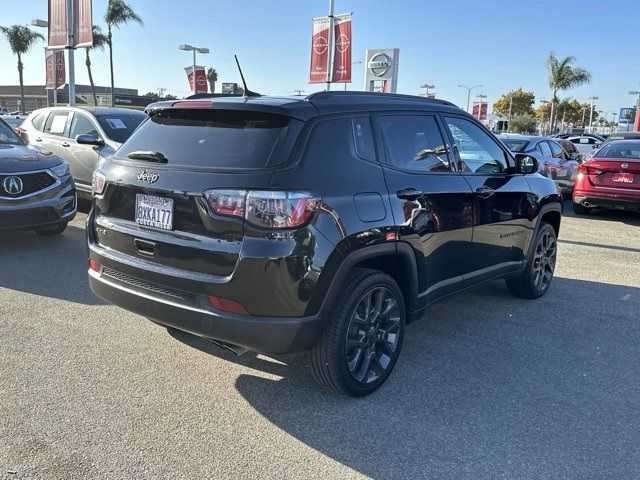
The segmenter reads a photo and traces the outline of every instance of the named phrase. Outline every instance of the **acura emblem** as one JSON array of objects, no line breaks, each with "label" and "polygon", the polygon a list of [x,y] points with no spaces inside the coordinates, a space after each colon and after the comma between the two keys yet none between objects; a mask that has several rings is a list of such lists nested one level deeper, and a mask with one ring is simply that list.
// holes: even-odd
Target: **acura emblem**
[{"label": "acura emblem", "polygon": [[627,163],[623,163],[622,165],[621,163],[621,168],[628,168],[628,164]]},{"label": "acura emblem", "polygon": [[144,170],[138,174],[137,177],[138,180],[150,183],[154,183],[159,179],[159,175],[154,173],[152,173],[148,172]]},{"label": "acura emblem", "polygon": [[20,177],[14,176],[9,176],[4,179],[3,184],[4,190],[9,194],[16,195],[20,194],[23,190],[23,183]]}]

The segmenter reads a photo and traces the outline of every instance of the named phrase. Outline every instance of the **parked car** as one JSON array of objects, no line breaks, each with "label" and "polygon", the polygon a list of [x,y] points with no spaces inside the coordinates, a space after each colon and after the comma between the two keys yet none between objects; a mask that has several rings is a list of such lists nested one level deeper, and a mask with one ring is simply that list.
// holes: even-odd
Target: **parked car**
[{"label": "parked car", "polygon": [[640,140],[640,132],[615,132],[610,135],[609,136],[607,140],[609,141],[626,139],[627,140]]},{"label": "parked car", "polygon": [[36,147],[28,147],[10,126],[0,118],[0,231],[20,229],[25,230],[33,230],[40,235],[53,235],[62,233],[76,214],[76,189],[68,165],[65,161],[49,152]]},{"label": "parked car", "polygon": [[80,195],[86,197],[90,197],[92,176],[99,164],[114,153],[146,117],[144,112],[130,109],[97,107],[87,108],[65,107],[53,107],[34,110],[18,129],[21,136],[27,143],[41,146],[68,161]]},{"label": "parked car", "polygon": [[597,138],[591,135],[583,135],[579,136],[573,136],[566,139],[575,145],[577,149],[581,154],[586,156],[591,153],[596,149],[600,147],[605,141],[603,138]]},{"label": "parked car", "polygon": [[585,162],[579,167],[573,195],[573,209],[575,213],[583,215],[588,214],[592,208],[597,207],[612,209],[640,210],[640,140],[612,140],[603,146],[591,160]]},{"label": "parked car", "polygon": [[367,395],[382,385],[396,364],[403,343],[406,322],[420,317],[431,302],[487,280],[506,279],[511,292],[526,299],[544,296],[553,277],[561,215],[560,195],[554,182],[537,174],[537,159],[524,153],[513,156],[481,123],[449,102],[402,95],[323,91],[304,98],[253,97],[178,101],[159,107],[94,175],[94,200],[87,227],[90,287],[97,296],[163,325],[206,337],[238,353],[249,350],[271,354],[310,349],[313,369],[320,382],[347,395]]},{"label": "parked car", "polygon": [[0,107],[0,116],[5,115],[7,115],[11,113],[7,107]]},{"label": "parked car", "polygon": [[575,131],[571,133],[556,134],[551,136],[553,138],[567,139],[575,137],[588,137],[593,138],[602,143],[605,139],[605,136],[603,135],[593,133],[583,132],[577,132]]},{"label": "parked car", "polygon": [[511,152],[531,155],[537,159],[539,166],[539,173],[549,178],[553,179],[564,194],[570,195],[573,188],[576,173],[581,160],[579,156],[573,155],[564,150],[559,142],[564,140],[557,141],[556,139],[552,138],[529,135],[510,135],[499,135],[500,139]]},{"label": "parked car", "polygon": [[9,114],[5,115],[0,115],[0,118],[6,122],[9,126],[15,129],[21,125],[27,117],[26,115],[18,115],[20,114],[12,115]]}]

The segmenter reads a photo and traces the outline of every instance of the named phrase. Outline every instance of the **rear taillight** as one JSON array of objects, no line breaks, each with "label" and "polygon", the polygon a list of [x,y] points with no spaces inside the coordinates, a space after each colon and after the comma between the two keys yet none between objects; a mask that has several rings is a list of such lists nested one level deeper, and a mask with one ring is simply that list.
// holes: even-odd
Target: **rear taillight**
[{"label": "rear taillight", "polygon": [[18,127],[14,127],[16,128],[14,129],[17,135],[18,134],[19,136],[23,135],[21,134],[27,131],[23,128],[19,126]]},{"label": "rear taillight", "polygon": [[320,205],[320,197],[309,192],[293,191],[261,191],[229,190],[207,190],[204,194],[213,212],[218,215],[238,217],[243,218],[253,225],[264,228],[282,229],[295,228],[302,226],[309,222]]},{"label": "rear taillight", "polygon": [[604,172],[602,172],[602,170],[595,168],[589,166],[584,164],[582,164],[578,166],[577,173],[579,174],[592,175],[599,175]]},{"label": "rear taillight", "polygon": [[106,185],[106,178],[104,174],[98,170],[96,170],[93,175],[92,180],[92,191],[94,195],[103,195]]}]

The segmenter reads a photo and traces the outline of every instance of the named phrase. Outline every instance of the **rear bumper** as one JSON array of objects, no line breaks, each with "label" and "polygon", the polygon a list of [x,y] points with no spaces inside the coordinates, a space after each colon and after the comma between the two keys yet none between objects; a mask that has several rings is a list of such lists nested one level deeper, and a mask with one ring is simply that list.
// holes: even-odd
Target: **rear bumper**
[{"label": "rear bumper", "polygon": [[206,297],[185,292],[179,293],[159,286],[153,291],[154,285],[129,277],[131,281],[126,281],[106,275],[103,268],[100,273],[89,269],[89,285],[94,294],[108,302],[143,316],[158,323],[230,345],[268,354],[281,354],[309,349],[315,344],[321,334],[322,322],[321,315],[306,317],[263,317],[233,314],[215,311],[212,307],[205,305]]},{"label": "rear bumper", "polygon": [[640,210],[640,195],[626,195],[619,193],[609,194],[598,192],[597,193],[586,191],[574,191],[573,196],[573,202],[588,207],[596,207],[612,209],[635,210]]}]

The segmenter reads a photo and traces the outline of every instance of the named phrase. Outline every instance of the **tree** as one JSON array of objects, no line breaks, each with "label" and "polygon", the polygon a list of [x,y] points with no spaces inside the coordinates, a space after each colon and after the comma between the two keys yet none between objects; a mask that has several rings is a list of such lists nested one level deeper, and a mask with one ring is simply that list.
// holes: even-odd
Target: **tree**
[{"label": "tree", "polygon": [[525,91],[520,87],[512,92],[505,94],[493,104],[493,113],[505,117],[509,117],[509,107],[511,103],[511,116],[528,115],[533,115],[533,105],[535,101],[535,95],[533,92]]},{"label": "tree", "polygon": [[131,22],[135,22],[142,26],[145,24],[136,12],[122,0],[108,0],[108,3],[104,18],[107,25],[107,43],[109,47],[110,72],[111,80],[111,106],[114,106],[114,98],[113,94],[114,88],[113,51],[113,43],[112,28],[120,28],[120,26]]},{"label": "tree", "polygon": [[[589,103],[581,103],[574,99],[568,98],[566,99],[559,100],[557,111],[558,113],[558,117],[563,118],[566,123],[571,123],[575,125],[580,125],[584,126],[589,124],[589,116],[591,107]],[[536,109],[534,115],[539,120],[544,120],[545,123],[550,121],[551,102],[547,102]],[[598,117],[598,113],[596,107],[594,106],[593,118],[595,122]]]},{"label": "tree", "polygon": [[86,47],[86,58],[85,65],[86,63],[91,88],[94,105],[98,106],[97,97],[95,91],[95,86],[92,74],[91,66],[90,51],[96,49],[103,51],[106,44],[108,44],[108,38],[103,32],[100,26],[96,25],[93,25],[93,45],[89,47]]},{"label": "tree", "polygon": [[516,133],[531,133],[535,132],[536,128],[536,121],[535,117],[531,114],[524,114],[513,116],[509,122],[509,132]]},{"label": "tree", "polygon": [[24,67],[22,61],[22,55],[28,53],[38,40],[46,40],[41,34],[30,29],[29,27],[20,25],[12,25],[8,27],[0,26],[0,30],[6,38],[13,54],[17,56],[18,60],[19,83],[20,87],[21,105],[22,114],[26,114],[23,78],[23,71]]},{"label": "tree", "polygon": [[218,80],[218,74],[216,70],[211,67],[207,69],[207,71],[206,75],[210,86],[211,93],[215,93],[215,84]]},{"label": "tree", "polygon": [[558,59],[552,51],[547,60],[547,64],[549,79],[549,85],[552,91],[551,108],[551,113],[550,117],[551,125],[551,131],[555,131],[555,116],[558,99],[557,95],[558,91],[568,90],[591,81],[591,75],[586,69],[570,66],[577,60],[572,56],[568,56],[562,59]]}]

